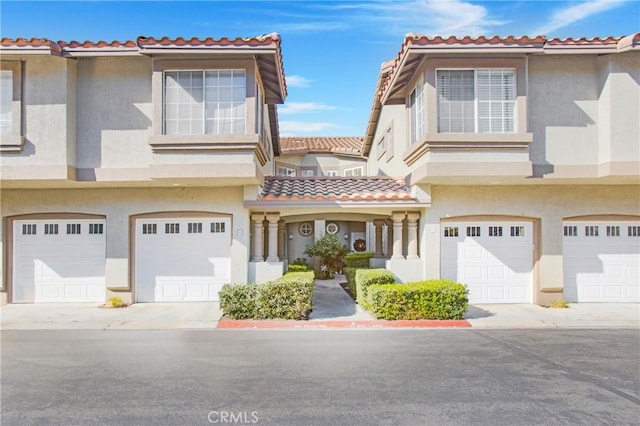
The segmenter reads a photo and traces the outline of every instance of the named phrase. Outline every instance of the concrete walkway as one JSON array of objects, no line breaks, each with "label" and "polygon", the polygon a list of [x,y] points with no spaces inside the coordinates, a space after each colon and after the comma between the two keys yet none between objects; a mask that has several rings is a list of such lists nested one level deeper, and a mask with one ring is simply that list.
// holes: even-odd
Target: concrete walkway
[{"label": "concrete walkway", "polygon": [[345,275],[336,275],[334,279],[326,280],[316,280],[314,287],[313,309],[308,320],[313,321],[340,321],[344,320],[351,321],[359,321],[374,320],[373,316],[354,302],[352,298],[345,291],[339,284],[346,281]]},{"label": "concrete walkway", "polygon": [[215,329],[222,314],[218,302],[188,302],[186,303],[139,303],[123,308],[108,308],[102,307],[95,303],[60,303],[38,304],[10,304],[0,308],[1,330],[58,329],[143,329],[147,330],[170,329]]},{"label": "concrete walkway", "polygon": [[640,304],[636,303],[571,303],[568,308],[547,308],[531,304],[499,304],[471,305],[465,317],[473,328],[503,328],[507,329],[522,328],[640,328]]},{"label": "concrete walkway", "polygon": [[[407,322],[375,320],[369,313],[353,302],[350,296],[340,287],[340,283],[346,281],[343,275],[331,280],[317,280],[315,286],[313,311],[309,321],[279,321],[292,328],[350,328],[429,327],[460,327],[460,321],[473,328],[511,329],[526,328],[640,328],[640,303],[593,303],[571,304],[565,309],[555,309],[526,304],[471,305],[463,320],[449,324],[441,321]],[[101,307],[96,303],[12,304],[0,307],[1,330],[70,329],[145,329],[149,330],[172,329],[215,329],[227,321],[218,322],[222,315],[218,302],[188,302],[184,303],[142,303],[119,309]],[[264,328],[270,328],[271,324],[265,323]]]}]

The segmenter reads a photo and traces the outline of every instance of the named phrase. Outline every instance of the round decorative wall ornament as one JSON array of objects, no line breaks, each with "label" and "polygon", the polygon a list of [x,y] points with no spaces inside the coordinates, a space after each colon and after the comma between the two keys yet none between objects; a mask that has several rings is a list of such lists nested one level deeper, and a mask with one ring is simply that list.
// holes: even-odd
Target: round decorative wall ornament
[{"label": "round decorative wall ornament", "polygon": [[313,234],[313,225],[309,222],[304,222],[299,225],[299,226],[298,230],[300,234],[301,235],[307,237]]},{"label": "round decorative wall ornament", "polygon": [[339,229],[338,225],[335,223],[328,223],[326,226],[326,232],[329,234],[334,235],[338,233]]}]

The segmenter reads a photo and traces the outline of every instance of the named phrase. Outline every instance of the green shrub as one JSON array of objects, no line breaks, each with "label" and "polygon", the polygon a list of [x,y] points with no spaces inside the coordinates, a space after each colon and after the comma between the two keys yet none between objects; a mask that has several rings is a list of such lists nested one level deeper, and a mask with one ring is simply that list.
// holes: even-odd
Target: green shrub
[{"label": "green shrub", "polygon": [[367,292],[369,287],[375,284],[390,284],[395,282],[395,276],[391,271],[381,268],[375,269],[357,269],[355,275],[357,303],[361,305],[364,309],[369,309]]},{"label": "green shrub", "polygon": [[256,303],[256,299],[258,284],[250,283],[252,284],[225,284],[219,292],[220,308],[226,315],[232,319],[244,319],[253,318],[257,315]]},{"label": "green shrub", "polygon": [[262,284],[225,284],[220,292],[220,306],[223,312],[232,319],[303,319],[307,318],[312,309],[313,289],[313,272],[291,272],[275,280]]},{"label": "green shrub", "polygon": [[319,279],[330,279],[334,277],[336,271],[342,270],[342,259],[348,250],[346,246],[341,243],[335,235],[326,234],[310,245],[305,249],[304,254],[313,257],[317,256],[321,258],[322,265],[320,271]]},{"label": "green shrub", "polygon": [[306,265],[295,264],[293,264],[288,266],[288,272],[305,272],[310,270],[309,266],[305,264]]},{"label": "green shrub", "polygon": [[356,252],[347,254],[344,258],[344,262],[347,268],[369,268],[370,264],[369,265],[369,260],[374,257],[374,253],[370,252]]},{"label": "green shrub", "polygon": [[371,310],[377,319],[398,320],[434,319],[438,320],[451,319],[461,319],[468,308],[468,290],[465,285],[446,280],[429,280],[402,284],[373,285],[368,288],[367,299]]},{"label": "green shrub", "polygon": [[[256,300],[257,318],[262,319],[307,319],[312,309],[313,289],[313,278],[310,280],[300,277],[296,277],[283,280],[276,280],[259,286]],[[312,271],[310,276],[313,277]]]},{"label": "green shrub", "polygon": [[346,267],[348,268],[344,268],[344,272],[347,283],[348,286],[351,292],[354,297],[357,297],[357,293],[355,275],[356,277],[356,271],[360,269],[371,269],[368,267],[364,268]]},{"label": "green shrub", "polygon": [[294,260],[293,265],[308,266],[307,259],[305,258],[299,257]]}]

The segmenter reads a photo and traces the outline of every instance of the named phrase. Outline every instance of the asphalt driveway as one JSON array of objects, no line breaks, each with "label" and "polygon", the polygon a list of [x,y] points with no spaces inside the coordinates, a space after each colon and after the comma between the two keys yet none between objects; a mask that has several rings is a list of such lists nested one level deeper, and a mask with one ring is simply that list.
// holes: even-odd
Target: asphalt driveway
[{"label": "asphalt driveway", "polygon": [[233,414],[261,425],[299,426],[304,425],[537,425],[636,425],[640,408],[639,336],[637,330],[509,330],[447,329],[443,330],[373,330],[235,331],[213,332],[198,330],[18,330],[2,332],[2,387],[1,420],[3,425],[194,425],[221,424],[221,416]]}]

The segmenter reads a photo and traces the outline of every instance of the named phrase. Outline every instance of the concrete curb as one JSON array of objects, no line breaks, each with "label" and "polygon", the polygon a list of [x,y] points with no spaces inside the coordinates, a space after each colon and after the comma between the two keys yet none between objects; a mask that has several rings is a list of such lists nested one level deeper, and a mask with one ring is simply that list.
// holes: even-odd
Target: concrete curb
[{"label": "concrete curb", "polygon": [[364,320],[350,321],[346,320],[334,321],[307,321],[285,320],[223,320],[218,323],[217,329],[298,329],[383,329],[406,328],[468,328],[472,326],[467,320],[399,320],[395,321],[379,320]]}]

